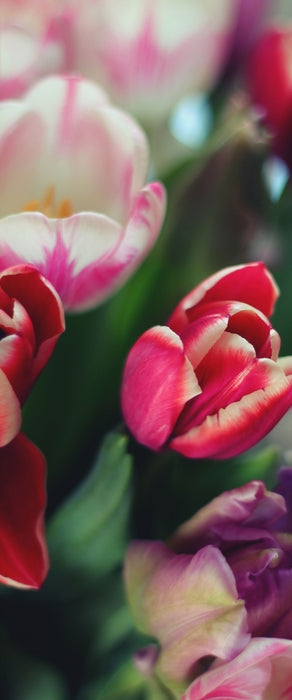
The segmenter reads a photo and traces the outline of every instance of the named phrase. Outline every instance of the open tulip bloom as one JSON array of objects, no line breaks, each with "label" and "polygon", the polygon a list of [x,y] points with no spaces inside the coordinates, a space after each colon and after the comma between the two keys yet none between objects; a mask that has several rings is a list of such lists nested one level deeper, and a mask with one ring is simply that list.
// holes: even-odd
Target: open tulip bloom
[{"label": "open tulip bloom", "polygon": [[138,651],[136,662],[137,668],[156,675],[180,698],[183,693],[183,700],[200,700],[204,698],[254,698],[274,700],[287,698],[292,681],[292,627],[291,604],[292,591],[291,494],[291,467],[280,471],[280,493],[269,492],[261,481],[252,481],[244,486],[222,494],[200,510],[174,533],[166,546],[160,542],[135,541],[131,544],[126,557],[125,578],[129,602],[137,625],[143,632],[155,637],[160,644],[154,654],[153,645],[143,650],[144,668]]},{"label": "open tulip bloom", "polygon": [[20,101],[5,101],[0,104],[0,269],[23,262],[32,263],[53,284],[67,310],[84,310],[99,304],[127,279],[152,247],[160,230],[165,210],[164,188],[157,182],[145,184],[148,171],[148,149],[144,133],[131,117],[110,105],[104,92],[96,85],[74,76],[56,76],[39,81]]},{"label": "open tulip bloom", "polygon": [[167,326],[157,326],[145,332],[134,345],[127,358],[122,385],[122,408],[125,421],[137,440],[153,450],[173,449],[190,458],[210,457],[223,458],[234,456],[254,445],[270,431],[292,404],[292,357],[279,358],[280,338],[267,318],[272,314],[278,291],[273,278],[262,263],[252,263],[245,265],[224,269],[203,282],[181,301],[169,319]]},{"label": "open tulip bloom", "polygon": [[39,450],[23,435],[19,433],[21,421],[21,406],[28,395],[36,379],[50,357],[60,333],[64,331],[64,314],[61,301],[51,284],[33,267],[26,265],[20,265],[8,269],[0,274],[0,457],[0,581],[14,586],[38,588],[44,580],[48,566],[48,558],[44,532],[44,511],[46,500],[46,489],[45,485],[46,471],[45,459]]}]

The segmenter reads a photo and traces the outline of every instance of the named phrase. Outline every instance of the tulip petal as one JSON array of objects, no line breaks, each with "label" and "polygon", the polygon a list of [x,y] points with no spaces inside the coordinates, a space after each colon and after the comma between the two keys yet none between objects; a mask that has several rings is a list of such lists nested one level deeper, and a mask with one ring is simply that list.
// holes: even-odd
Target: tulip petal
[{"label": "tulip petal", "polygon": [[44,522],[43,518],[46,501],[45,478],[46,469],[45,460],[41,452],[24,435],[20,433],[10,444],[0,450],[1,479],[0,500],[0,582],[22,588],[39,588],[47,574],[48,566],[48,557],[44,533]]},{"label": "tulip petal", "polygon": [[[292,643],[287,640],[283,640],[263,638],[255,638],[248,645],[244,651],[231,661],[215,667],[195,680],[183,695],[181,700],[282,700],[288,700],[291,687],[292,674],[291,670],[292,654]],[[280,675],[282,670],[284,673],[284,677]]]},{"label": "tulip petal", "polygon": [[[257,362],[254,348],[243,338],[225,331],[196,368],[196,375],[202,391],[201,395],[186,406],[175,428],[175,435],[179,435],[202,423],[208,415],[213,415],[220,409],[224,409],[227,405],[240,399],[245,395],[267,384],[270,379],[270,368],[268,364],[268,379],[266,375],[266,361]],[[278,371],[279,375],[283,378],[282,372]]]},{"label": "tulip petal", "polygon": [[64,330],[65,326],[63,306],[60,299],[53,286],[34,268],[28,265],[19,265],[3,271],[0,275],[0,286],[12,299],[16,297],[26,310],[33,325],[37,347],[37,351],[31,366],[30,375],[25,376],[21,400],[23,400],[27,392],[47,362],[52,353],[59,336]]},{"label": "tulip petal", "polygon": [[25,338],[15,334],[12,334],[1,339],[0,346],[0,366],[10,383],[21,404],[26,397],[27,393],[28,385],[31,386],[31,371],[33,360],[30,346]]},{"label": "tulip petal", "polygon": [[38,115],[26,109],[22,102],[7,101],[0,105],[0,188],[1,192],[0,217],[4,217],[13,212],[21,211],[25,203],[38,193],[35,184],[37,177],[39,158],[44,145],[44,127]]},{"label": "tulip petal", "polygon": [[246,624],[246,615],[243,602],[239,600],[232,572],[220,551],[216,547],[208,546],[199,551],[195,556],[174,554],[160,542],[133,542],[126,557],[125,577],[129,600],[136,622],[141,630],[158,638],[161,650],[156,666],[157,671],[174,682],[188,681],[195,668],[196,662],[203,657],[211,655],[224,659],[229,659],[239,653],[249,640]]},{"label": "tulip petal", "polygon": [[177,552],[192,553],[198,548],[207,544],[214,544],[226,550],[228,544],[232,547],[235,542],[244,542],[260,540],[264,542],[268,536],[267,528],[286,513],[285,501],[283,497],[276,493],[267,491],[264,482],[254,480],[238,488],[222,493],[201,509],[190,519],[178,528],[169,541],[169,546]]},{"label": "tulip petal", "polygon": [[0,448],[8,444],[16,436],[19,431],[21,423],[21,410],[19,401],[9,381],[3,371],[0,369]]},{"label": "tulip petal", "polygon": [[100,214],[82,213],[63,219],[49,219],[41,214],[33,212],[26,212],[0,219],[0,270],[4,270],[8,267],[28,262],[35,266],[54,286],[67,310],[85,310],[102,302],[120,286],[139,264],[156,240],[161,226],[165,210],[165,196],[163,187],[158,183],[152,183],[141,190],[135,201],[129,222],[124,229],[116,222]]},{"label": "tulip petal", "polygon": [[151,448],[157,450],[166,442],[185,403],[201,392],[189,360],[185,356],[182,342],[179,337],[167,327],[158,326],[149,330],[140,337],[130,352],[126,364],[123,378],[121,399],[124,419],[137,440]]},{"label": "tulip petal", "polygon": [[222,335],[226,329],[229,321],[228,315],[212,313],[211,314],[207,314],[186,326],[180,333],[180,336],[183,342],[185,352],[193,367],[195,369],[207,354],[212,347]]},{"label": "tulip petal", "polygon": [[292,398],[292,379],[286,377],[276,363],[270,360],[259,360],[256,367],[256,373],[259,369],[261,376],[262,387],[243,397],[238,401],[230,404],[225,408],[219,408],[218,412],[205,418],[202,424],[190,429],[187,433],[178,436],[171,440],[169,446],[186,456],[195,458],[204,457],[212,457],[220,459],[233,456],[253,446],[269,432],[291,406]]},{"label": "tulip petal", "polygon": [[189,320],[189,311],[194,307],[212,302],[217,302],[231,300],[246,303],[261,311],[264,315],[268,317],[272,314],[279,292],[278,288],[272,276],[261,262],[226,268],[213,275],[199,285],[180,302],[169,319],[168,324],[174,330],[178,332],[188,324]]},{"label": "tulip petal", "polygon": [[[144,185],[147,175],[149,158],[146,137],[136,122],[127,114],[107,104],[107,98],[101,89],[96,85],[76,76],[68,75],[60,77],[51,77],[36,84],[25,97],[27,108],[35,110],[46,126],[46,143],[38,169],[38,181],[34,196],[38,198],[40,189],[45,192],[53,182],[57,202],[69,197],[73,204],[74,211],[95,211],[110,217],[124,225],[129,215],[135,193]],[[53,101],[55,109],[53,115],[50,107]]]}]

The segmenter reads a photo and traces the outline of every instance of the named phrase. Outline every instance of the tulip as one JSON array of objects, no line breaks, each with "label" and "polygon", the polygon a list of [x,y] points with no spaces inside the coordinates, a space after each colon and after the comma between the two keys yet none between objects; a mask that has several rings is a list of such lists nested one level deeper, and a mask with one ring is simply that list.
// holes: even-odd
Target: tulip
[{"label": "tulip", "polygon": [[291,599],[292,595],[292,545],[289,530],[281,529],[287,525],[284,519],[289,513],[283,494],[267,492],[263,483],[258,481],[252,481],[244,486],[222,494],[202,509],[176,531],[169,542],[171,548],[180,553],[195,553],[202,547],[213,545],[219,548],[231,569],[234,576],[239,597],[244,600],[247,613],[248,630],[254,636],[292,637]]},{"label": "tulip", "polygon": [[23,435],[19,431],[21,420],[21,405],[24,401],[37,377],[50,357],[60,333],[64,330],[64,316],[61,302],[52,285],[33,267],[26,265],[20,265],[6,270],[0,274],[0,414],[0,577],[0,582],[20,587],[38,588],[44,579],[48,568],[48,557],[44,534],[43,518],[46,499],[45,478],[45,460],[40,451]]},{"label": "tulip", "polygon": [[0,73],[0,99],[5,99],[19,97],[33,82],[44,74],[56,71],[63,71],[70,68],[71,24],[70,12],[59,12],[57,0],[43,0],[39,2],[35,0],[1,0],[0,21],[0,48],[1,52]]},{"label": "tulip", "polygon": [[[282,493],[269,492],[261,481],[253,481],[241,487],[222,494],[200,510],[177,530],[168,541],[168,547],[159,542],[136,541],[130,545],[125,562],[125,579],[128,598],[136,624],[143,632],[156,638],[160,644],[155,654],[143,653],[147,675],[154,674],[179,697],[191,680],[195,680],[183,697],[184,700],[195,700],[206,697],[220,697],[207,694],[227,682],[226,692],[219,696],[229,698],[230,687],[245,689],[243,697],[276,698],[280,696],[254,694],[258,677],[259,690],[263,691],[271,680],[269,663],[263,661],[289,648],[290,661],[286,668],[291,673],[292,632],[291,600],[292,592],[292,559],[291,528],[283,529],[292,510],[291,494],[292,468],[280,472],[281,482],[277,490]],[[138,652],[135,665],[144,672]],[[247,675],[243,670],[255,665],[254,671]],[[202,673],[207,658],[208,673]],[[231,595],[228,605],[227,584]]]},{"label": "tulip", "polygon": [[185,0],[170,3],[163,0],[88,0],[79,3],[71,1],[70,6],[75,10],[74,41],[74,67],[88,77],[96,79],[105,87],[118,103],[147,124],[153,124],[165,119],[176,102],[189,91],[208,91],[214,84],[224,64],[231,39],[232,28],[239,0],[220,0],[216,3]]},{"label": "tulip", "polygon": [[278,293],[274,280],[261,262],[222,270],[203,282],[181,301],[169,319],[167,326],[157,326],[147,331],[138,339],[127,358],[123,378],[121,396],[124,419],[136,439],[144,445],[158,451],[171,448],[190,458],[210,457],[219,459],[233,456],[251,447],[268,433],[292,404],[292,357],[277,359],[281,340],[268,319],[272,312]]},{"label": "tulip", "polygon": [[292,109],[292,89],[291,66],[292,34],[292,28],[289,24],[284,26],[272,26],[265,31],[255,45],[250,58],[248,68],[248,85],[252,100],[261,110],[264,121],[271,133],[273,149],[291,166],[292,160],[292,141],[291,137]]},{"label": "tulip", "polygon": [[145,185],[148,169],[148,149],[144,134],[130,116],[111,106],[102,90],[94,84],[73,76],[47,78],[35,85],[22,100],[3,102],[1,106],[0,147],[1,154],[0,173],[1,206],[0,211],[0,270],[24,261],[35,265],[54,286],[67,310],[84,310],[99,304],[119,287],[140,263],[154,243],[160,229],[165,209],[164,188],[156,182]]}]

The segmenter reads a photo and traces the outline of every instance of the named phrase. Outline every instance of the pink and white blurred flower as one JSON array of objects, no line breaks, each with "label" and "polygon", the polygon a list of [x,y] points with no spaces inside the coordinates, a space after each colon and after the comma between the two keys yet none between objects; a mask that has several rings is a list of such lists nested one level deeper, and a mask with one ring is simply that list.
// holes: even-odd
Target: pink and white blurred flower
[{"label": "pink and white blurred flower", "polygon": [[262,263],[250,264],[224,269],[204,281],[182,300],[169,319],[167,326],[157,326],[145,332],[137,341],[128,355],[124,371],[121,394],[122,408],[125,422],[137,440],[148,447],[158,451],[171,448],[190,458],[211,457],[219,459],[233,456],[252,446],[268,433],[292,405],[292,357],[278,358],[280,338],[268,319],[272,313],[278,293],[275,281]]},{"label": "pink and white blurred flower", "polygon": [[[286,468],[280,471],[278,493],[267,491],[263,482],[253,481],[241,487],[222,494],[200,510],[188,521],[178,528],[168,542],[168,547],[159,542],[136,541],[131,544],[125,561],[125,580],[129,603],[136,623],[142,632],[155,637],[160,645],[156,649],[151,645],[135,655],[136,666],[144,675],[157,677],[179,698],[184,691],[183,700],[198,700],[205,697],[244,698],[285,698],[292,681],[291,659],[292,649],[292,625],[291,606],[292,584],[291,493],[292,469]],[[269,689],[276,688],[276,666],[279,672],[283,665],[283,675],[276,696]],[[252,672],[245,674],[250,665]],[[186,690],[192,679],[194,683]]]},{"label": "pink and white blurred flower", "polygon": [[0,99],[19,97],[37,78],[49,73],[71,69],[71,51],[72,39],[71,35],[72,19],[70,11],[61,12],[59,0],[1,0],[0,7]]},{"label": "pink and white blurred flower", "polygon": [[0,106],[0,190],[1,194],[0,217],[0,270],[24,261],[34,264],[54,286],[67,310],[84,310],[99,304],[121,285],[141,262],[153,245],[160,230],[165,210],[165,196],[163,186],[157,182],[145,184],[148,171],[148,148],[144,133],[131,117],[110,105],[104,92],[94,84],[73,76],[50,77],[38,83],[20,101],[4,101]]},{"label": "pink and white blurred flower", "polygon": [[263,120],[272,135],[271,144],[274,150],[287,162],[291,170],[292,164],[292,140],[291,136],[292,126],[292,63],[291,59],[292,53],[292,14],[289,23],[272,25],[259,37],[251,53],[248,65],[247,77],[247,83],[251,98],[255,105],[261,109]]},{"label": "pink and white blurred flower", "polygon": [[232,28],[238,5],[238,0],[207,0],[203,1],[183,0],[171,3],[166,0],[85,0],[81,3],[71,1],[70,6],[76,6],[76,17],[74,43],[75,54],[74,67],[88,77],[99,80],[119,104],[141,119],[143,123],[151,124],[164,119],[178,100],[189,91],[208,91],[214,84],[224,64],[231,40]]}]

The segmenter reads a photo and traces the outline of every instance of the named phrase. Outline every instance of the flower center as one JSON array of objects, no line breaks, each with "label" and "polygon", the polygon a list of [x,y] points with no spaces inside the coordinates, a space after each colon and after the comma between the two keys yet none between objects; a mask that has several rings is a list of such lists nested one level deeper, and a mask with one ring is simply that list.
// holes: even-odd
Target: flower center
[{"label": "flower center", "polygon": [[22,211],[37,211],[42,213],[46,216],[50,218],[65,218],[71,216],[73,213],[73,207],[70,199],[66,198],[62,199],[58,204],[55,196],[55,190],[54,186],[49,186],[44,195],[43,200],[33,199],[28,201],[22,209]]}]

